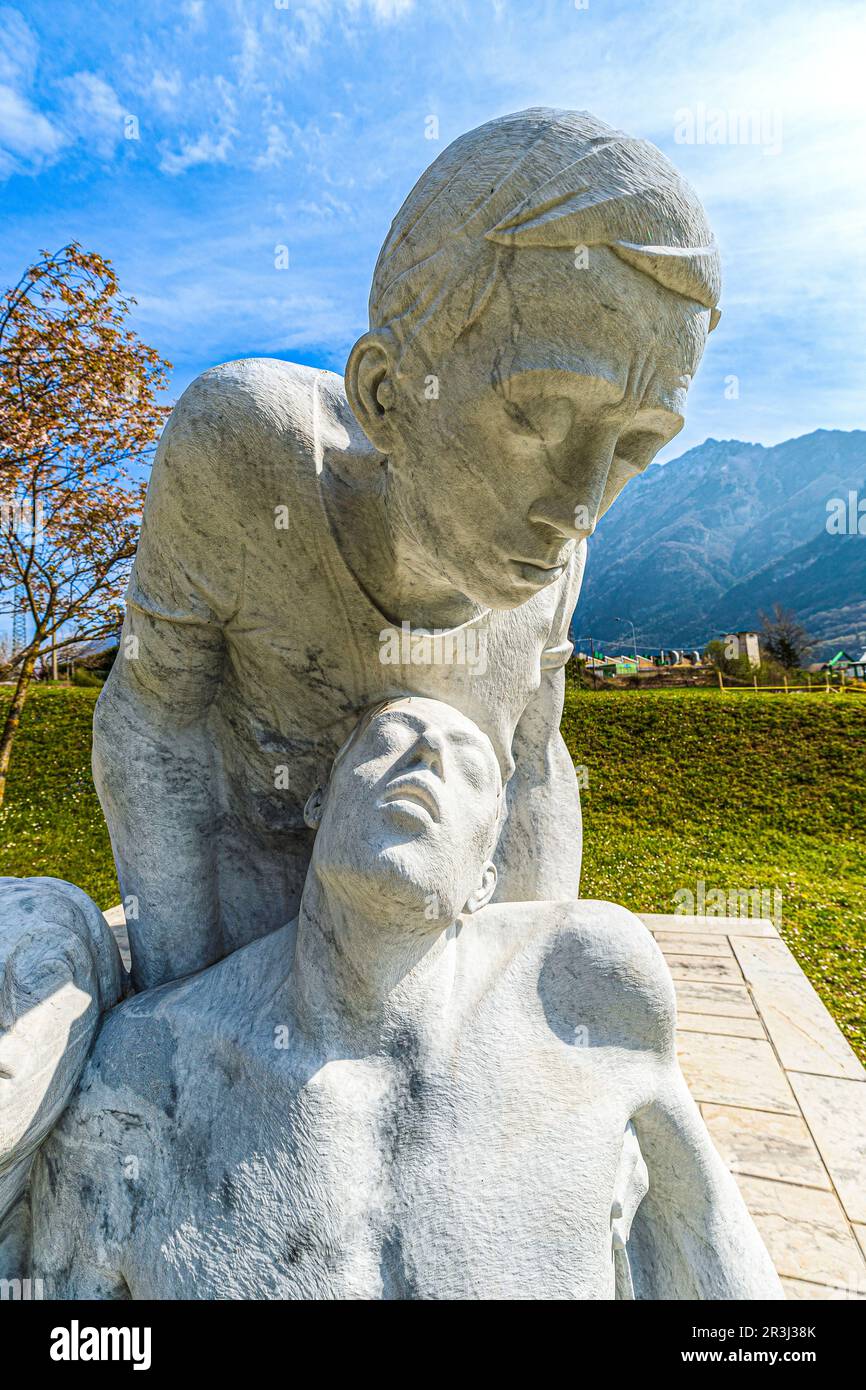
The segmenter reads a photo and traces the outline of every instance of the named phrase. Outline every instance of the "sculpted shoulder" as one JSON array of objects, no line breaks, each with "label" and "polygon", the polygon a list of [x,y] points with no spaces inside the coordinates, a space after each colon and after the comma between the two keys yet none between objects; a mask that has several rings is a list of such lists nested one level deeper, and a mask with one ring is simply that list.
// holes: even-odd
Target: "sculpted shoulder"
[{"label": "sculpted shoulder", "polygon": [[193,1096],[204,1075],[212,1074],[217,1057],[233,1054],[238,1043],[247,1034],[291,954],[295,923],[291,924],[240,949],[221,962],[189,978],[132,996],[106,1017],[76,1098],[79,1111],[140,1115],[145,1122],[163,1117],[174,1121],[179,1097],[187,1090]]},{"label": "sculpted shoulder", "polygon": [[126,1000],[105,1018],[67,1118],[75,1127],[96,1125],[103,1138],[109,1138],[113,1128],[150,1127],[162,1116],[173,1117],[177,1095],[177,1070],[178,1034],[173,997],[179,986],[171,984]]},{"label": "sculpted shoulder", "polygon": [[163,451],[175,463],[179,449],[188,444],[194,453],[217,467],[222,456],[230,463],[235,476],[241,476],[238,466],[243,463],[285,463],[287,457],[312,465],[325,451],[368,452],[370,448],[347,403],[342,377],[334,373],[270,358],[252,358],[230,362],[206,370],[187,387],[174,408],[165,432]]},{"label": "sculpted shoulder", "polygon": [[596,1034],[596,1040],[635,1046],[669,1057],[674,1049],[676,1009],[674,988],[668,967],[651,933],[637,916],[617,904],[593,900],[582,900],[561,905],[548,927],[546,952],[538,989],[552,1027],[563,1010],[567,1020],[575,1009],[585,1014],[587,1027]]},{"label": "sculpted shoulder", "polygon": [[500,932],[504,943],[512,932],[520,953],[532,965],[532,980],[537,982],[538,997],[553,1033],[573,1043],[576,1029],[587,1028],[589,1046],[607,1045],[637,1048],[665,1056],[673,1055],[676,1008],[673,983],[663,957],[650,932],[638,917],[619,905],[592,899],[561,902],[518,903],[487,909],[498,917],[488,925]]}]

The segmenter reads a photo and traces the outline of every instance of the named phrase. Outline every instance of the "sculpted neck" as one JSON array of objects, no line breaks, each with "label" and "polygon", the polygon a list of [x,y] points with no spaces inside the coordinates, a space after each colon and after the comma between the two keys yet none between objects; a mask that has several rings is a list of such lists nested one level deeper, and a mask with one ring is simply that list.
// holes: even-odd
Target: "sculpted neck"
[{"label": "sculpted neck", "polygon": [[344,560],[367,595],[388,620],[398,625],[404,620],[420,628],[453,628],[471,620],[483,612],[482,606],[455,590],[452,584],[440,574],[417,536],[411,519],[401,504],[398,484],[380,455],[371,456],[367,477],[360,482],[355,458],[351,472],[341,467],[341,459],[329,453],[329,485],[322,490],[331,528]]},{"label": "sculpted neck", "polygon": [[350,894],[323,882],[313,865],[309,871],[300,909],[292,979],[298,1021],[307,1034],[324,1042],[378,1048],[391,1032],[407,1025],[422,1032],[436,1027],[436,1020],[445,1008],[454,983],[456,927],[424,922],[423,911],[386,912],[382,904],[353,886]]}]

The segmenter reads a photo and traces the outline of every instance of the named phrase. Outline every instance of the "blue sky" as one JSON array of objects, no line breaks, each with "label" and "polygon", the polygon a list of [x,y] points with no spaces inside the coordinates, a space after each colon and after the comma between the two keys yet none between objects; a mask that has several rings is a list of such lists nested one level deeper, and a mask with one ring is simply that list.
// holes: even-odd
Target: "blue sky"
[{"label": "blue sky", "polygon": [[[725,266],[723,313],[692,394],[689,420],[670,455],[712,436],[772,443],[819,427],[864,428],[864,314],[866,310],[863,62],[866,14],[863,2],[828,4],[589,0],[586,9],[569,0],[160,0],[139,4],[76,0],[32,0],[0,9],[0,278],[10,284],[39,251],[74,239],[114,260],[123,288],[138,298],[134,327],[174,365],[172,398],[204,367],[232,357],[274,355],[342,370],[349,347],[365,326],[369,276],[391,217],[423,168],[460,132],[505,112],[539,104],[587,109],[658,144],[697,186],[722,246]],[[275,268],[277,246],[288,247],[289,269]]]}]

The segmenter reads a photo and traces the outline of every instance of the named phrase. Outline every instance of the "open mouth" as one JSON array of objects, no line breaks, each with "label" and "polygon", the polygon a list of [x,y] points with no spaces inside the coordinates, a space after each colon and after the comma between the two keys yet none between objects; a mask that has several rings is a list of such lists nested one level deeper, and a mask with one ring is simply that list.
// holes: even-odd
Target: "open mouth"
[{"label": "open mouth", "polygon": [[414,813],[419,809],[436,824],[442,818],[438,798],[425,778],[410,776],[403,776],[395,779],[388,786],[379,802],[380,806],[400,804],[402,808],[408,806]]}]

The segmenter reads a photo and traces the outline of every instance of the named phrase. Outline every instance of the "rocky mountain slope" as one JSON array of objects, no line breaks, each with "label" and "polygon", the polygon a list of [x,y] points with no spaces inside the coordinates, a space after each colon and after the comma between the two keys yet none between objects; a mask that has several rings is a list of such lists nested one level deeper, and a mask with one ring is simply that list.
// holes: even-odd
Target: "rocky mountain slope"
[{"label": "rocky mountain slope", "polygon": [[760,627],[759,614],[777,602],[794,611],[818,644],[813,655],[822,657],[830,647],[866,647],[866,535],[827,532],[827,502],[854,492],[866,499],[866,431],[819,431],[772,447],[711,439],[664,465],[655,465],[630,484],[590,540],[587,575],[575,622],[576,631],[615,641],[628,630],[614,620],[617,616],[635,621],[639,645],[689,647],[702,644],[723,629]]}]

